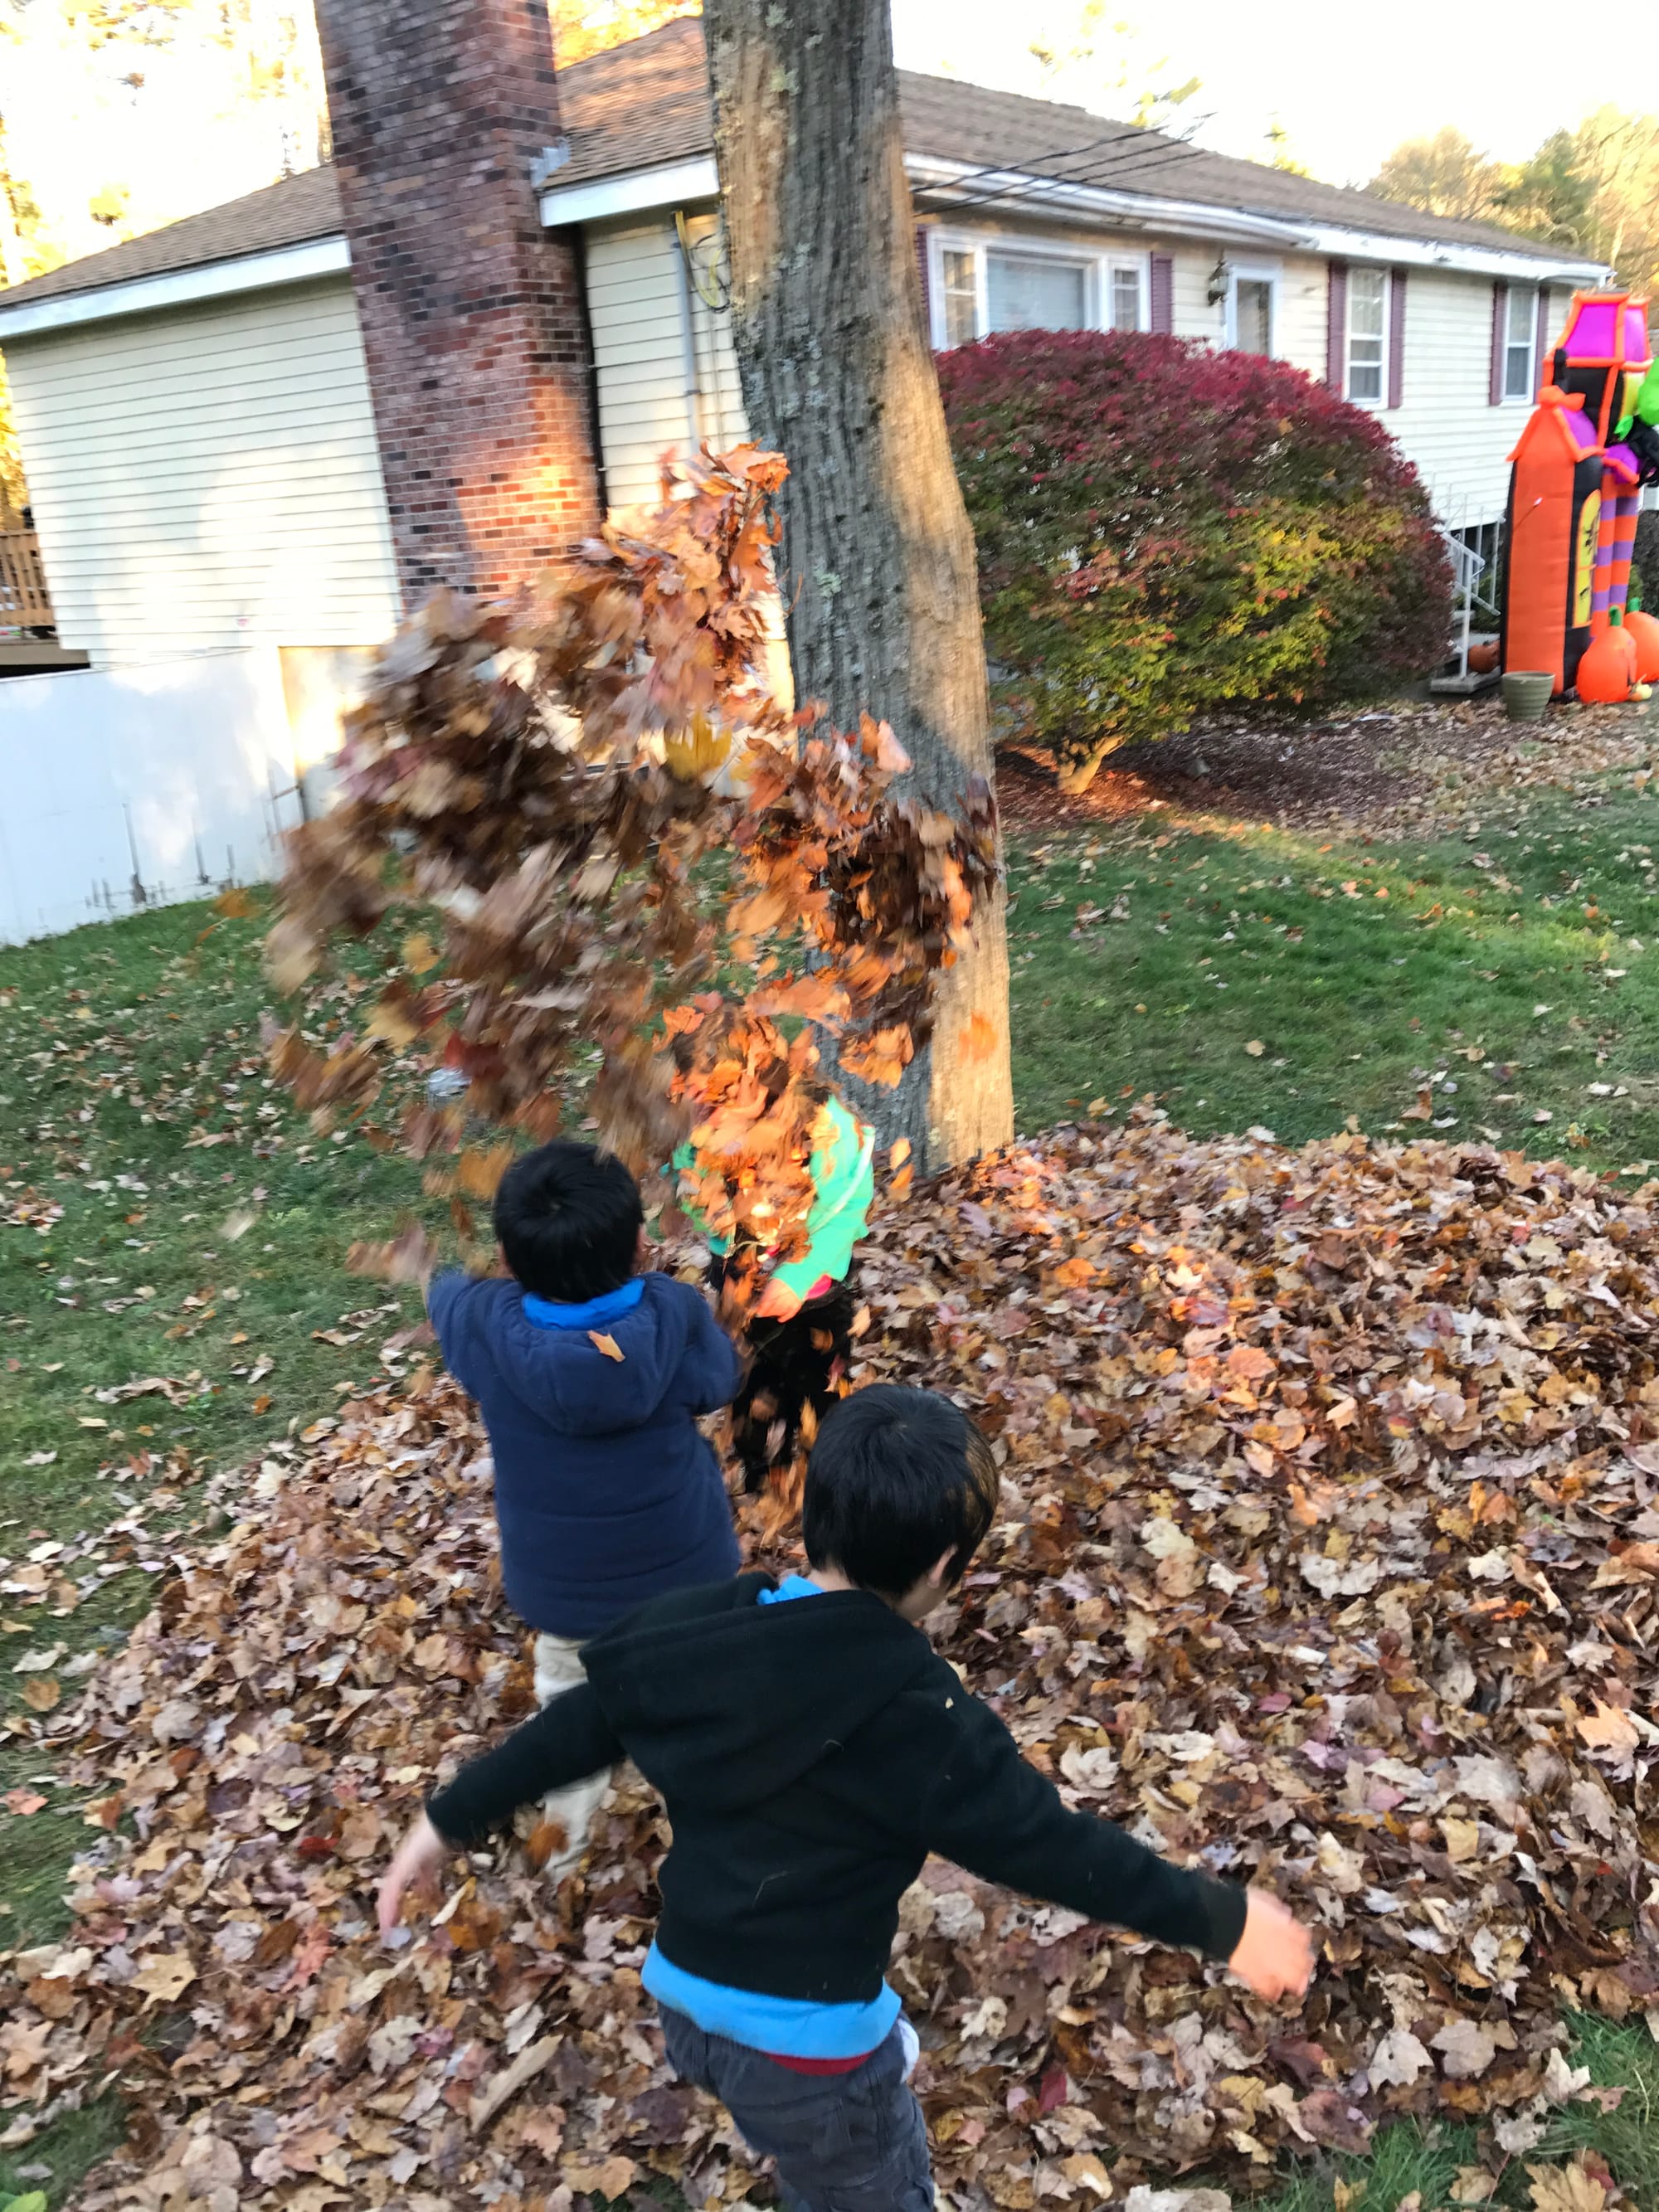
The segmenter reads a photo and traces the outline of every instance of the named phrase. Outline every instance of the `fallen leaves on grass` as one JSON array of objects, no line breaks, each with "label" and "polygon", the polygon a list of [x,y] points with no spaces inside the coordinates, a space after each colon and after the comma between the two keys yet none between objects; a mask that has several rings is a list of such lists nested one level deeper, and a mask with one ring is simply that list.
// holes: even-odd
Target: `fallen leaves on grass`
[{"label": "fallen leaves on grass", "polygon": [[[1142,2190],[1147,2165],[1267,2164],[1283,2146],[1360,2151],[1389,2114],[1486,2119],[1496,2165],[1537,2147],[1549,2106],[1591,2092],[1563,2057],[1565,2005],[1636,2017],[1659,2006],[1650,1811],[1659,1565],[1659,1196],[1477,1146],[1189,1140],[1142,1110],[1122,1133],[1067,1133],[939,1181],[879,1221],[865,1260],[859,1379],[899,1377],[955,1391],[994,1434],[1006,1480],[1001,1516],[967,1580],[944,1645],[1061,1788],[1176,1856],[1273,1886],[1320,1929],[1322,1970],[1299,2014],[1262,2007],[1218,1972],[931,1864],[904,1902],[891,1972],[925,2043],[919,2075],[945,2185],[964,2208],[1098,2200],[1097,2145],[1119,2146],[1118,2191]],[[623,1781],[580,1876],[554,1893],[517,1846],[470,1859],[442,1916],[388,1951],[373,1938],[372,1883],[435,1775],[530,1709],[530,1668],[495,1589],[488,1463],[459,1393],[426,1379],[352,1406],[269,1462],[230,1536],[188,1561],[77,1712],[70,1780],[118,1796],[132,1832],[97,1834],[64,1945],[13,1960],[0,1995],[12,2141],[106,2072],[140,2092],[134,2144],[87,2204],[165,2201],[191,2159],[237,2176],[236,2203],[274,2208],[322,2179],[343,2206],[404,2205],[408,2193],[518,2209],[645,2168],[672,2174],[696,2202],[749,2183],[721,2116],[667,2076],[639,1981],[665,1827],[643,1785]],[[781,1563],[791,1524],[778,1496],[744,1505],[750,1552]],[[1547,2211],[1593,2212],[1583,2179]],[[155,1996],[190,1967],[176,2009]]]}]

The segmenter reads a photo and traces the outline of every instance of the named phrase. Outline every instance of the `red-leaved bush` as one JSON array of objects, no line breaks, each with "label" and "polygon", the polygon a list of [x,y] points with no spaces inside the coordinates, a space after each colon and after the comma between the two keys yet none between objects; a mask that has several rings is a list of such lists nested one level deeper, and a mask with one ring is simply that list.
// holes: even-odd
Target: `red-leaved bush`
[{"label": "red-leaved bush", "polygon": [[1168,735],[1207,710],[1255,701],[1313,707],[1378,691],[1429,670],[1445,653],[1450,614],[1449,569],[1420,481],[1379,421],[1283,362],[1139,332],[1022,332],[1000,335],[942,356],[938,367],[957,465],[977,540],[986,632],[1008,734],[1039,737],[1055,750],[1068,788],[1086,786],[1103,757],[1127,739]]}]

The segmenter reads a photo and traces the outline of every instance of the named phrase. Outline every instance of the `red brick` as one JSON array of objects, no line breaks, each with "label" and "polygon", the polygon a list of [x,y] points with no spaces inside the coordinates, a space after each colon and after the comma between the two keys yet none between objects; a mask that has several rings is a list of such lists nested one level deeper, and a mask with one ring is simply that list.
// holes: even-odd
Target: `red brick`
[{"label": "red brick", "polygon": [[576,260],[568,240],[543,229],[530,177],[533,159],[561,135],[548,10],[538,0],[321,0],[318,10],[338,173],[400,580],[406,604],[416,605],[441,583],[488,594],[515,590],[599,524],[598,470],[591,443],[591,361]]}]

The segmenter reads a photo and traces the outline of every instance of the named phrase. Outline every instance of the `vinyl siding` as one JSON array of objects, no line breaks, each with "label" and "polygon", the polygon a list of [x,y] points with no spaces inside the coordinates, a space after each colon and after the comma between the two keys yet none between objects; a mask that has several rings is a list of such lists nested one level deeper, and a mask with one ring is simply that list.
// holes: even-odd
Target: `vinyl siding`
[{"label": "vinyl siding", "polygon": [[5,359],[60,637],[110,667],[260,644],[312,647],[374,644],[397,626],[400,604],[361,337],[349,281],[336,278],[11,342]]},{"label": "vinyl siding", "polygon": [[[1507,458],[1528,416],[1531,398],[1492,405],[1489,400],[1492,286],[1489,279],[1414,269],[1408,275],[1406,300],[1402,404],[1382,414],[1385,425],[1418,467],[1440,520],[1455,529],[1501,517],[1506,502],[1509,476]],[[1564,289],[1551,294],[1551,338],[1559,334],[1570,295]]]},{"label": "vinyl siding", "polygon": [[[655,501],[662,458],[706,441],[719,450],[748,436],[727,314],[691,292],[692,362],[687,356],[685,276],[672,216],[590,226],[586,235],[589,314],[593,338],[599,428],[608,501],[613,510]],[[687,222],[694,244],[704,240],[714,228],[713,214],[702,214]]]}]

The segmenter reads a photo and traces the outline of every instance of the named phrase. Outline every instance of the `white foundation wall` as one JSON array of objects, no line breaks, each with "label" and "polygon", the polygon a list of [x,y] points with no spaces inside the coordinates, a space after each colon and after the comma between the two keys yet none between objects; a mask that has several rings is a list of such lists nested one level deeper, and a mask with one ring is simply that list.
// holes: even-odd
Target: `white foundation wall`
[{"label": "white foundation wall", "polygon": [[0,943],[15,943],[272,876],[277,863],[277,834],[301,818],[279,649],[270,646],[167,664],[13,678],[0,686]]}]

